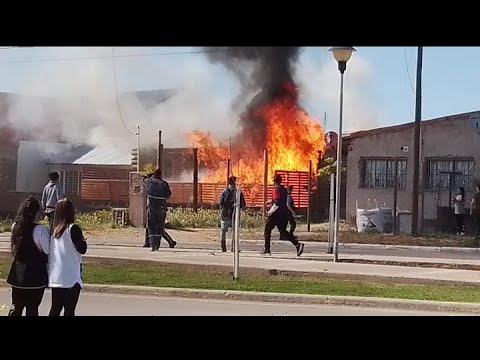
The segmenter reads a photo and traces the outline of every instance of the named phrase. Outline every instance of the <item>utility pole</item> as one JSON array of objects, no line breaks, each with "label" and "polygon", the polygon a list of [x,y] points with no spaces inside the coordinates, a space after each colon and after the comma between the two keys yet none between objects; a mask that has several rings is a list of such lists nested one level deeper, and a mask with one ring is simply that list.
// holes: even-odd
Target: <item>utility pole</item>
[{"label": "utility pole", "polygon": [[137,125],[137,131],[135,135],[136,135],[137,141],[137,172],[140,172],[141,168],[140,161],[140,127],[141,126]]},{"label": "utility pole", "polygon": [[419,167],[420,163],[420,135],[421,125],[422,85],[422,74],[423,52],[423,47],[419,45],[417,56],[416,92],[415,118],[414,129],[414,169],[412,187],[412,225],[411,232],[412,236],[418,235],[418,223],[419,217],[418,213],[419,187],[419,175],[420,171]]},{"label": "utility pole", "polygon": [[161,170],[163,173],[163,151],[162,136],[162,132],[160,129],[158,132],[158,140],[157,159],[157,168]]}]

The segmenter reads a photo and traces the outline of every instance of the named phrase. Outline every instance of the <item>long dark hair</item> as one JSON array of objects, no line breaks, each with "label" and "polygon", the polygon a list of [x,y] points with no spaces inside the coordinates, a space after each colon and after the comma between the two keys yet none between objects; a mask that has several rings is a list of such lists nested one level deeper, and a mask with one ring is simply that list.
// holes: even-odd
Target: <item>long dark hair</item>
[{"label": "long dark hair", "polygon": [[462,197],[462,201],[465,196],[465,191],[464,187],[459,187],[458,190],[459,193]]},{"label": "long dark hair", "polygon": [[12,230],[11,239],[11,252],[13,256],[15,256],[24,238],[24,234],[27,232],[33,232],[33,230],[38,213],[40,209],[40,203],[36,198],[32,197],[27,197],[21,204],[18,210],[15,218],[15,222]]},{"label": "long dark hair", "polygon": [[54,228],[53,232],[53,236],[58,239],[64,232],[69,225],[75,223],[75,210],[72,202],[67,198],[65,198],[58,201],[56,205],[55,210],[53,228]]}]

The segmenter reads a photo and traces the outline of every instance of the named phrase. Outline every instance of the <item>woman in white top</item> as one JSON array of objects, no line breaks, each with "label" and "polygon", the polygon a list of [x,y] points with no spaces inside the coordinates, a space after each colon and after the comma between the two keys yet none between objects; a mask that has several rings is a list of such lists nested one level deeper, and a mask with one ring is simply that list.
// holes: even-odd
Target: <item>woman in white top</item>
[{"label": "woman in white top", "polygon": [[454,211],[457,223],[457,235],[465,235],[464,217],[465,215],[465,191],[463,187],[458,187],[456,196],[452,199],[454,203]]},{"label": "woman in white top", "polygon": [[82,256],[87,252],[87,244],[83,236],[82,231],[79,226],[75,224],[75,210],[71,201],[65,198],[57,202],[55,209],[52,238],[50,242],[49,273],[49,286],[52,290],[52,303],[49,316],[60,316],[62,309],[64,309],[64,316],[75,316],[75,311],[82,286]]},{"label": "woman in white top", "polygon": [[32,196],[24,200],[21,204],[12,227],[11,242],[11,252],[13,256],[12,264],[6,282],[12,286],[12,306],[9,312],[9,316],[21,316],[23,311],[26,307],[26,316],[38,316],[38,309],[43,297],[45,289],[48,284],[48,276],[47,267],[49,248],[50,234],[48,230],[45,226],[37,224],[40,213],[40,202]]}]

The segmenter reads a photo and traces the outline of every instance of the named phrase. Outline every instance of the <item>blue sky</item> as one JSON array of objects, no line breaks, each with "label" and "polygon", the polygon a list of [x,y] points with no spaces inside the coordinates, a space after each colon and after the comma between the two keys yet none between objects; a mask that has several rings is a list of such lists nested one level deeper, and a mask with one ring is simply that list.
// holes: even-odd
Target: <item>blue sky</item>
[{"label": "blue sky", "polygon": [[[390,125],[412,121],[414,116],[415,90],[416,47],[359,47],[349,63],[345,79],[345,114],[347,131]],[[112,48],[37,48],[0,49],[0,91],[45,95],[79,95],[100,89],[106,92],[113,91]],[[163,56],[119,57],[116,61],[118,90],[136,90],[186,87],[190,86],[203,94],[202,103],[213,101],[208,110],[196,111],[193,107],[191,113],[200,114],[203,119],[216,107],[216,119],[226,115],[226,110],[217,110],[222,107],[227,107],[238,91],[237,84],[222,67],[209,64],[203,55],[193,54],[172,54]],[[423,77],[423,102],[422,117],[426,119],[480,109],[480,71],[476,69],[480,63],[480,47],[425,47],[424,52]],[[335,130],[338,116],[338,95],[339,75],[331,55],[325,47],[303,49],[298,68],[299,82],[304,90],[303,104],[316,118],[322,118],[327,112],[327,130]],[[197,49],[182,47],[154,48],[115,48],[115,55],[121,55],[183,52]],[[106,57],[101,59],[19,62],[27,60],[88,57]],[[175,109],[168,116],[176,117]],[[410,81],[406,71],[408,66]],[[193,123],[199,118],[194,116]]]}]

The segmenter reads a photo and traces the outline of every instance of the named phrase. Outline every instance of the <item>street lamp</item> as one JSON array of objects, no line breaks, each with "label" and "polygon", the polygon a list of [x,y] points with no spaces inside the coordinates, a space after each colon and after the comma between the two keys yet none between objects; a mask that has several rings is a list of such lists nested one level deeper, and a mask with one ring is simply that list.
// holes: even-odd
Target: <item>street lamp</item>
[{"label": "street lamp", "polygon": [[338,68],[341,74],[340,97],[339,127],[338,131],[337,150],[336,179],[336,195],[335,208],[334,231],[334,262],[338,262],[338,247],[339,229],[341,186],[342,162],[342,134],[343,112],[343,85],[344,81],[343,78],[347,63],[350,59],[353,52],[356,51],[353,47],[333,47],[329,49],[338,63]]}]

